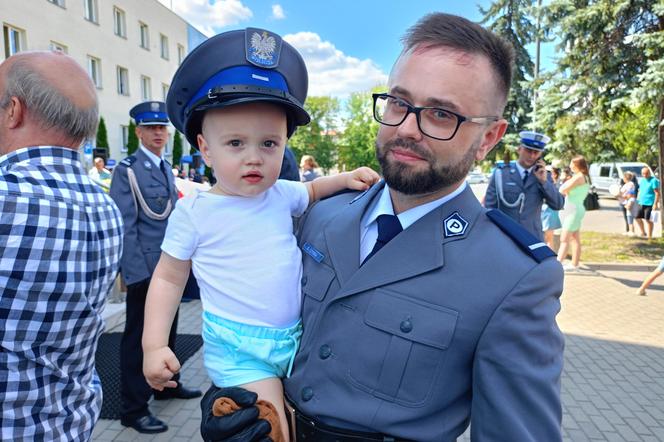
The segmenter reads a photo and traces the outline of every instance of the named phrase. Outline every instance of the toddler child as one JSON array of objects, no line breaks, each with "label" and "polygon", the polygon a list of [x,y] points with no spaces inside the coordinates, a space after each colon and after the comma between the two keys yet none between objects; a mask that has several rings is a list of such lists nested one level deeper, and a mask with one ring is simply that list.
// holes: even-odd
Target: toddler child
[{"label": "toddler child", "polygon": [[[378,180],[378,175],[368,167],[303,183],[278,180],[286,143],[296,126],[308,123],[309,117],[301,104],[306,96],[306,69],[299,54],[278,36],[266,31],[249,29],[245,31],[233,31],[213,37],[194,50],[183,62],[175,76],[167,102],[171,120],[200,151],[207,165],[213,169],[218,182],[208,192],[195,192],[179,201],[170,217],[159,262],[152,278],[147,298],[143,339],[145,376],[149,384],[157,390],[176,385],[171,379],[181,366],[167,344],[168,333],[191,267],[199,285],[203,311],[204,363],[215,387],[242,386],[275,406],[284,439],[289,440],[280,378],[289,374],[301,333],[300,315],[301,299],[301,254],[293,233],[292,217],[300,217],[311,202],[344,189],[364,190]],[[255,59],[265,63],[269,56],[277,59],[273,68],[256,67]],[[262,86],[263,81],[275,87]]]}]

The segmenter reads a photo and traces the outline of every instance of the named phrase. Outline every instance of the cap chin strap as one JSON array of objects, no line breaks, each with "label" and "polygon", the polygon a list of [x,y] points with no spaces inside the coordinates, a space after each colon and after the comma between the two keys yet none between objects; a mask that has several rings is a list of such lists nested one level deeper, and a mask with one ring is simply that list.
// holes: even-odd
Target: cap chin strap
[{"label": "cap chin strap", "polygon": [[498,197],[498,204],[500,209],[501,202],[505,206],[511,208],[519,207],[519,215],[523,212],[525,200],[525,193],[521,192],[518,197],[514,202],[508,202],[504,196],[502,175],[502,171],[500,168],[496,168],[495,173],[495,177],[496,189]]},{"label": "cap chin strap", "polygon": [[163,212],[159,214],[151,210],[147,204],[140,190],[134,171],[129,166],[127,169],[127,174],[130,187],[133,197],[138,212],[138,204],[140,206],[148,218],[159,221],[167,219],[172,210],[172,202],[169,197],[166,207]]}]

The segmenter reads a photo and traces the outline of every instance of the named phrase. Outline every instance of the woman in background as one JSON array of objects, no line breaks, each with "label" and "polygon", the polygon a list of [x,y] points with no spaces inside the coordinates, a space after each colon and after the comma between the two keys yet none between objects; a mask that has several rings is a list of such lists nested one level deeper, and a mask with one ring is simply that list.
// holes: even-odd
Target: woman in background
[{"label": "woman in background", "polygon": [[[544,203],[542,207],[541,217],[545,243],[553,250],[555,250],[554,245],[554,231],[562,227],[558,211],[554,210]],[[551,170],[551,175],[554,185],[558,188],[560,185],[560,168],[553,167]]]},{"label": "woman in background", "polygon": [[303,155],[301,159],[300,166],[302,170],[301,177],[301,181],[304,182],[312,181],[320,176],[316,170],[319,166],[316,161],[314,157],[310,155]]},{"label": "woman in background", "polygon": [[562,263],[565,259],[571,243],[572,255],[572,263],[564,266],[565,271],[574,271],[578,270],[581,252],[580,233],[581,224],[586,211],[584,205],[584,201],[590,188],[590,181],[587,162],[583,156],[579,155],[571,159],[570,168],[573,173],[572,177],[562,185],[559,190],[566,198],[564,207],[562,211],[563,218],[562,223],[562,229],[558,254],[558,261]]}]

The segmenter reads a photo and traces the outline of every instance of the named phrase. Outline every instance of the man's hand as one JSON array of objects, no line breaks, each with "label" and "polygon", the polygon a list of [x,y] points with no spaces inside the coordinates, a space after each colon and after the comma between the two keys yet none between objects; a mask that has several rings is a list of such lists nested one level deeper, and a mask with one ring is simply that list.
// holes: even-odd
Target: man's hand
[{"label": "man's hand", "polygon": [[[272,442],[268,435],[271,430],[271,426],[266,420],[258,419],[258,409],[254,406],[257,399],[257,394],[239,387],[219,388],[213,385],[206,393],[201,401],[202,418],[201,423],[201,437],[207,442],[225,441],[230,442]],[[219,397],[228,397],[243,408],[224,416],[213,416],[213,404]]]},{"label": "man's hand", "polygon": [[539,181],[540,183],[544,184],[547,180],[547,174],[546,165],[544,161],[542,160],[538,160],[535,164],[534,172],[533,172],[536,177]]},{"label": "man's hand", "polygon": [[144,351],[143,366],[143,372],[147,382],[153,389],[161,391],[165,388],[176,388],[178,383],[172,380],[173,376],[180,370],[181,366],[176,356],[168,346],[164,346],[156,349]]},{"label": "man's hand", "polygon": [[362,191],[367,189],[380,180],[380,176],[375,171],[368,167],[360,167],[352,171],[346,173],[346,187],[350,189]]}]

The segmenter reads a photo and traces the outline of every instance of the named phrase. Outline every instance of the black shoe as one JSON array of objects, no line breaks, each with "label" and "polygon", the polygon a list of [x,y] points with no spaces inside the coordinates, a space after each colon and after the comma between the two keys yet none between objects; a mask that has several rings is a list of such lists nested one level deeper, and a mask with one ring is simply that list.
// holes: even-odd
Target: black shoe
[{"label": "black shoe", "polygon": [[130,419],[121,418],[121,423],[123,426],[130,427],[136,430],[137,432],[145,434],[152,434],[165,432],[168,430],[168,426],[162,421],[153,415],[149,414],[132,420]]},{"label": "black shoe", "polygon": [[202,396],[202,392],[197,389],[191,389],[187,388],[180,384],[175,388],[166,388],[162,391],[154,391],[154,399],[157,400],[180,399],[191,399],[196,398]]}]

